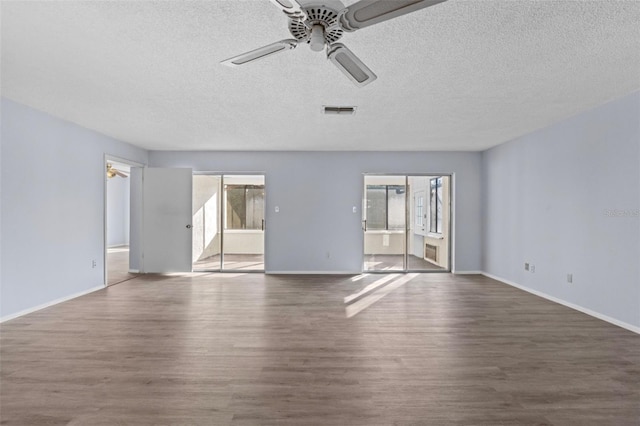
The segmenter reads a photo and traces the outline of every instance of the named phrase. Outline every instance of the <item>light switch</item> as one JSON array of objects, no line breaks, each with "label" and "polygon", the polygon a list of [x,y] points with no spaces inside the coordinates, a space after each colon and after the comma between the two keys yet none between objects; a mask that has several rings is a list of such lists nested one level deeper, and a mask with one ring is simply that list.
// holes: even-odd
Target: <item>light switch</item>
[{"label": "light switch", "polygon": [[275,206],[275,211],[277,214],[280,210],[279,211],[279,206]]},{"label": "light switch", "polygon": [[355,206],[352,207],[352,212],[355,213],[357,213],[357,207]]}]

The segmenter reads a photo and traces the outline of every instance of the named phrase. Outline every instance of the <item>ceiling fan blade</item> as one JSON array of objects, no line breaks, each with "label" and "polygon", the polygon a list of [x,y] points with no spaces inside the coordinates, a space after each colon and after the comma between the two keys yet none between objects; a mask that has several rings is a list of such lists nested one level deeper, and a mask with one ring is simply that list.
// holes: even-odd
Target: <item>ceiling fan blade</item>
[{"label": "ceiling fan blade", "polygon": [[307,16],[305,11],[302,8],[302,7],[297,0],[269,0],[281,10],[288,16],[293,19],[297,19],[306,20]]},{"label": "ceiling fan blade", "polygon": [[368,67],[345,46],[339,42],[331,45],[328,51],[328,57],[356,86],[361,87],[373,82],[378,77]]},{"label": "ceiling fan blade", "polygon": [[282,40],[234,57],[228,59],[221,62],[222,64],[230,66],[238,66],[264,58],[273,54],[292,49],[298,46],[298,41],[294,39],[289,39],[285,40]]},{"label": "ceiling fan blade", "polygon": [[404,15],[445,1],[447,0],[361,0],[346,8],[346,12],[341,17],[341,23],[343,28],[348,31],[353,31]]}]

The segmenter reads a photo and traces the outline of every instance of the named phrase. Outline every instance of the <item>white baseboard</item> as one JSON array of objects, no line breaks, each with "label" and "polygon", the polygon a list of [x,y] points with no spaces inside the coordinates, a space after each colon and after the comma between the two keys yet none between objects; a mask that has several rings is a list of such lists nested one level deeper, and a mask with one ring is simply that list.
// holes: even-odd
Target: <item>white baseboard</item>
[{"label": "white baseboard", "polygon": [[270,275],[329,275],[359,275],[363,273],[362,271],[265,271],[265,274]]},{"label": "white baseboard", "polygon": [[[373,274],[382,274],[386,273],[395,274],[405,274],[405,271],[399,270],[384,270],[362,271],[288,271],[265,271],[265,274],[278,275],[350,275]],[[457,271],[451,273],[462,275],[466,274],[471,275],[482,275],[483,271]],[[424,273],[437,273],[440,271],[421,271]],[[409,271],[408,273],[421,273],[421,272]]]},{"label": "white baseboard", "polygon": [[514,287],[527,292],[551,301],[562,305],[615,325],[638,334],[640,334],[640,327],[616,319],[589,309],[563,300],[539,291],[521,285],[509,280],[484,272],[480,273],[487,277]]},{"label": "white baseboard", "polygon": [[14,319],[37,311],[69,300],[103,289],[107,287],[100,285],[87,290],[70,295],[30,308],[0,318],[0,323]]}]

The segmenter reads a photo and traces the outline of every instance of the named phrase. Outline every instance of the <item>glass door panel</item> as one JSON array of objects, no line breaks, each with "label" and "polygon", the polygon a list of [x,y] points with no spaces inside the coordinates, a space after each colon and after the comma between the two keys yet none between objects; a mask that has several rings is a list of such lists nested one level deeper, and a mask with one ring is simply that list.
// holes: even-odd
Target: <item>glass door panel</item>
[{"label": "glass door panel", "polygon": [[446,271],[450,269],[449,263],[450,231],[450,176],[428,176],[409,176],[408,215],[409,219],[407,233],[408,248],[407,259],[407,271]]},{"label": "glass door panel", "polygon": [[193,233],[192,246],[193,271],[210,271],[221,270],[221,244],[222,240],[220,216],[221,186],[221,175],[193,175],[192,220]]},{"label": "glass door panel", "polygon": [[405,176],[382,176],[366,175],[364,179],[363,221],[364,241],[364,271],[401,271],[405,269],[406,231],[405,227],[406,207],[406,195],[407,189]]},{"label": "glass door panel", "polygon": [[265,180],[264,175],[223,175],[223,199],[222,206],[224,226],[222,244],[222,270],[264,271],[264,238],[265,222],[264,218],[265,208]]}]

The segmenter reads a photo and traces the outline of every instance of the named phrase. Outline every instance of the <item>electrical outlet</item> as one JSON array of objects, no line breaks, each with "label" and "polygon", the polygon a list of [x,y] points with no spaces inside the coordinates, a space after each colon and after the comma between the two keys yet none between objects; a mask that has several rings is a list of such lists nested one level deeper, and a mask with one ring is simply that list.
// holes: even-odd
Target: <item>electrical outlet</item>
[{"label": "electrical outlet", "polygon": [[535,273],[535,265],[530,265],[530,269],[531,273]]},{"label": "electrical outlet", "polygon": [[524,267],[525,271],[529,271],[530,269],[530,265],[527,261],[525,264],[524,262]]},{"label": "electrical outlet", "polygon": [[92,268],[96,268],[97,264],[97,261],[96,260],[92,260]]},{"label": "electrical outlet", "polygon": [[573,274],[569,273],[568,275],[567,273],[567,283],[573,283]]}]

